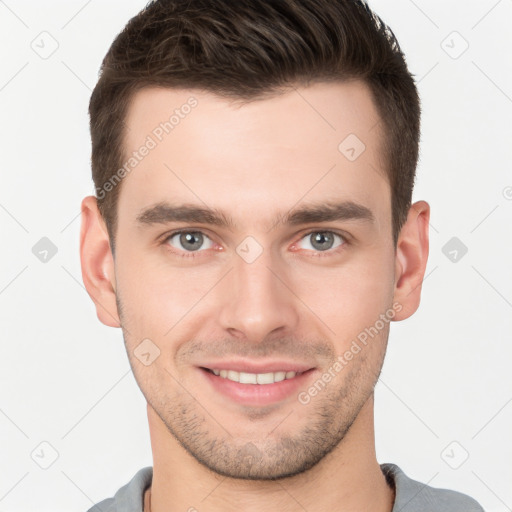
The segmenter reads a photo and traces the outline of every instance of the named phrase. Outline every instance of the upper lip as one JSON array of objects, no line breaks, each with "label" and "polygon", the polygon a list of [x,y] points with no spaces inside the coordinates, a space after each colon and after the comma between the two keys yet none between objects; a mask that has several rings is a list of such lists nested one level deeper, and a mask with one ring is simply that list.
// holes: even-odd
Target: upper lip
[{"label": "upper lip", "polygon": [[299,373],[312,369],[314,366],[306,363],[287,361],[280,361],[276,360],[256,362],[255,361],[232,360],[228,361],[218,361],[208,362],[199,366],[205,368],[212,370],[213,369],[223,370],[222,369],[235,371],[239,372],[259,374],[270,373],[274,373],[279,371],[283,371],[287,372],[292,371]]}]

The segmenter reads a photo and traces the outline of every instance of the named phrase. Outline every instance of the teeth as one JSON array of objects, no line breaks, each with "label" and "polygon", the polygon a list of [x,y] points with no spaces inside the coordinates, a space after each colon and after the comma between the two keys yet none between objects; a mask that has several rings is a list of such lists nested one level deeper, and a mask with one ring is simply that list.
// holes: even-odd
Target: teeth
[{"label": "teeth", "polygon": [[212,369],[212,371],[216,376],[244,384],[270,384],[293,378],[301,373],[291,371],[287,372],[281,371],[270,373],[255,374],[253,373],[238,372],[230,370],[226,370]]},{"label": "teeth", "polygon": [[286,376],[286,372],[276,372],[274,375],[274,382],[278,382],[284,380],[285,380]]}]

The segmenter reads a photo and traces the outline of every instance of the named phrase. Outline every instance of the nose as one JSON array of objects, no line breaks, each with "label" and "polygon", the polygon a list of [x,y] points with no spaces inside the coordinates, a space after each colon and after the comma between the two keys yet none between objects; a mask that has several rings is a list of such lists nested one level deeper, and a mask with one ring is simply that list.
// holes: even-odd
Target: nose
[{"label": "nose", "polygon": [[219,319],[222,328],[233,336],[253,342],[260,342],[270,335],[280,332],[284,335],[296,329],[299,319],[298,308],[299,302],[286,278],[286,268],[282,265],[278,266],[276,261],[272,262],[272,255],[269,250],[265,250],[255,261],[249,263],[237,255],[234,256],[234,267],[225,280],[222,288],[221,309]]}]

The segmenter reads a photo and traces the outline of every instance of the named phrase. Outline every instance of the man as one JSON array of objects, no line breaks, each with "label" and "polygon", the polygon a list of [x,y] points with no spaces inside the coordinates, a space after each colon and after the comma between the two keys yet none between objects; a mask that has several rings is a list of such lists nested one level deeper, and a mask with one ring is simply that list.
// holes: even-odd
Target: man
[{"label": "man", "polygon": [[376,462],[372,395],[385,355],[390,323],[408,318],[417,310],[428,254],[429,205],[424,200],[411,204],[419,141],[420,109],[416,87],[392,32],[363,2],[351,0],[163,0],[151,2],[117,37],[104,60],[101,76],[91,98],[92,169],[97,194],[82,201],[81,259],[84,282],[103,324],[121,328],[133,373],[146,399],[154,465],[143,469],[112,498],[100,502],[90,511],[326,511],[482,511],[473,499],[457,492],[429,487],[407,477],[397,465]]}]

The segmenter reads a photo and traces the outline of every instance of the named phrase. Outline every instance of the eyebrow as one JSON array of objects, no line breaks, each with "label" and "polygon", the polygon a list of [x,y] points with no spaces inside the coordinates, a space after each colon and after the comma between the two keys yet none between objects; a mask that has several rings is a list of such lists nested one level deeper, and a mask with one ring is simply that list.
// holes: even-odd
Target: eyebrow
[{"label": "eyebrow", "polygon": [[[166,202],[160,202],[140,211],[136,218],[137,223],[141,226],[149,226],[174,222],[200,223],[208,224],[233,230],[237,225],[230,216],[223,212],[216,209],[187,204],[173,205]],[[330,202],[318,204],[308,204],[292,209],[284,215],[278,215],[270,226],[274,226],[280,222],[289,225],[297,225],[311,223],[319,223],[333,221],[363,221],[369,223],[375,223],[375,217],[369,207],[350,201]]]}]

